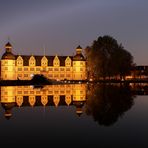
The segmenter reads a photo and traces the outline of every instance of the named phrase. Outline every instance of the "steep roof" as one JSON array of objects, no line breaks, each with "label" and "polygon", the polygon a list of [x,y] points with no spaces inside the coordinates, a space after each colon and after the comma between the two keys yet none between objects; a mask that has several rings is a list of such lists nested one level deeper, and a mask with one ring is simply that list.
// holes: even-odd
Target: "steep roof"
[{"label": "steep roof", "polygon": [[[29,60],[32,55],[16,55],[16,59],[19,57],[17,56],[21,56],[23,60],[23,66],[29,66]],[[35,58],[36,62],[36,66],[41,66],[41,61],[44,56],[35,55],[32,56]],[[58,56],[60,62],[60,66],[65,66],[65,61],[68,56]],[[53,66],[53,61],[55,57],[56,56],[45,56],[47,58],[48,62],[48,66]],[[71,58],[72,61],[73,57],[71,56],[68,57]]]}]

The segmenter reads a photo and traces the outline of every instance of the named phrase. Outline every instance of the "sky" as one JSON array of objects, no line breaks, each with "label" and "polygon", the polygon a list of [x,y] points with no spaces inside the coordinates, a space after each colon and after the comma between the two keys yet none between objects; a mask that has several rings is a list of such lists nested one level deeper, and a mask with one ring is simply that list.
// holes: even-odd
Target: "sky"
[{"label": "sky", "polygon": [[109,35],[116,39],[118,43],[122,43],[125,49],[129,51],[134,57],[134,62],[138,65],[148,65],[148,17],[147,19],[148,11],[148,0],[0,0],[0,55],[4,54],[4,46],[9,40],[13,46],[13,51],[15,54],[36,55],[43,55],[45,51],[46,55],[72,55],[75,53],[75,49],[79,44],[83,49],[87,46],[91,46],[93,41],[97,39],[100,36]]}]

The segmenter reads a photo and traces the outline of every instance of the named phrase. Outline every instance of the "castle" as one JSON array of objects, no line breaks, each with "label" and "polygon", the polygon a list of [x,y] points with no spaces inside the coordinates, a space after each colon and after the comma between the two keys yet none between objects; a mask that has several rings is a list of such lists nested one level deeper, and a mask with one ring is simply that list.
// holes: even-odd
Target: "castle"
[{"label": "castle", "polygon": [[5,111],[4,116],[5,114],[6,119],[9,119],[12,115],[12,110],[13,108],[22,107],[30,107],[39,106],[48,107],[48,108],[52,106],[54,107],[63,106],[74,106],[75,108],[75,112],[79,117],[83,112],[83,107],[86,101],[86,84],[65,84],[63,85],[47,85],[45,86],[41,89],[35,89],[34,87],[30,86],[1,86],[0,95],[0,102],[2,106]]},{"label": "castle", "polygon": [[86,61],[82,53],[82,49],[79,45],[76,49],[76,54],[73,56],[57,56],[35,55],[14,55],[12,51],[12,45],[8,42],[5,46],[5,52],[2,56],[1,61],[1,80],[18,80],[16,79],[25,80],[30,80],[34,74],[42,74],[46,77],[50,79],[61,80],[67,79],[68,80],[85,80],[86,78]]}]

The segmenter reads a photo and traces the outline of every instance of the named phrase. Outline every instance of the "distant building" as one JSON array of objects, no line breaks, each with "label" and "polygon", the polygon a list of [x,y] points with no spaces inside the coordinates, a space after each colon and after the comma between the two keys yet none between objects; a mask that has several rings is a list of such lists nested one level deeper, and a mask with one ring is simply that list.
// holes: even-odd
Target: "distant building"
[{"label": "distant building", "polygon": [[1,80],[14,80],[18,79],[23,80],[27,80],[31,79],[32,76],[36,74],[42,74],[48,78],[50,79],[63,80],[65,79],[70,80],[85,80],[86,78],[86,61],[82,53],[82,49],[79,45],[76,49],[76,54],[73,56],[61,56],[35,55],[14,55],[12,51],[12,45],[8,42],[5,46],[5,52],[2,56],[1,61]]},{"label": "distant building", "polygon": [[126,76],[126,79],[147,79],[148,77],[148,66],[146,65],[136,65],[138,66],[134,66],[131,70],[131,74],[128,76]]}]

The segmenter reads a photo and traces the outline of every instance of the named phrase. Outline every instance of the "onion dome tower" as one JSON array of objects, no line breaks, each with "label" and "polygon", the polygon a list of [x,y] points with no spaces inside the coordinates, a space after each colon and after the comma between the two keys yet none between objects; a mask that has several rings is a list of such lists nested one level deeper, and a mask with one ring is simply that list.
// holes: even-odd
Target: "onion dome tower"
[{"label": "onion dome tower", "polygon": [[9,120],[12,116],[12,112],[11,111],[14,106],[15,108],[15,102],[11,102],[7,103],[1,103],[3,108],[5,109],[5,113],[4,114],[6,119]]},{"label": "onion dome tower", "polygon": [[73,105],[75,105],[76,109],[76,114],[80,117],[83,112],[83,107],[85,102],[83,101],[73,101]]},{"label": "onion dome tower", "polygon": [[80,45],[76,48],[76,55],[73,56],[73,80],[85,80],[86,78],[86,61],[82,53],[82,49]]},{"label": "onion dome tower", "polygon": [[15,105],[16,104],[15,101],[16,88],[13,86],[1,86],[1,104],[5,111],[5,115],[4,113],[6,119],[10,119],[10,118],[12,115],[11,111],[12,109]]},{"label": "onion dome tower", "polygon": [[79,117],[83,112],[83,107],[86,101],[86,85],[84,84],[77,84],[73,85],[73,89],[72,87],[73,93],[73,97],[72,101],[73,105],[76,107],[76,113]]},{"label": "onion dome tower", "polygon": [[1,79],[4,80],[16,80],[15,67],[15,56],[12,52],[12,45],[8,42],[5,46],[5,52],[2,56],[1,61]]}]

